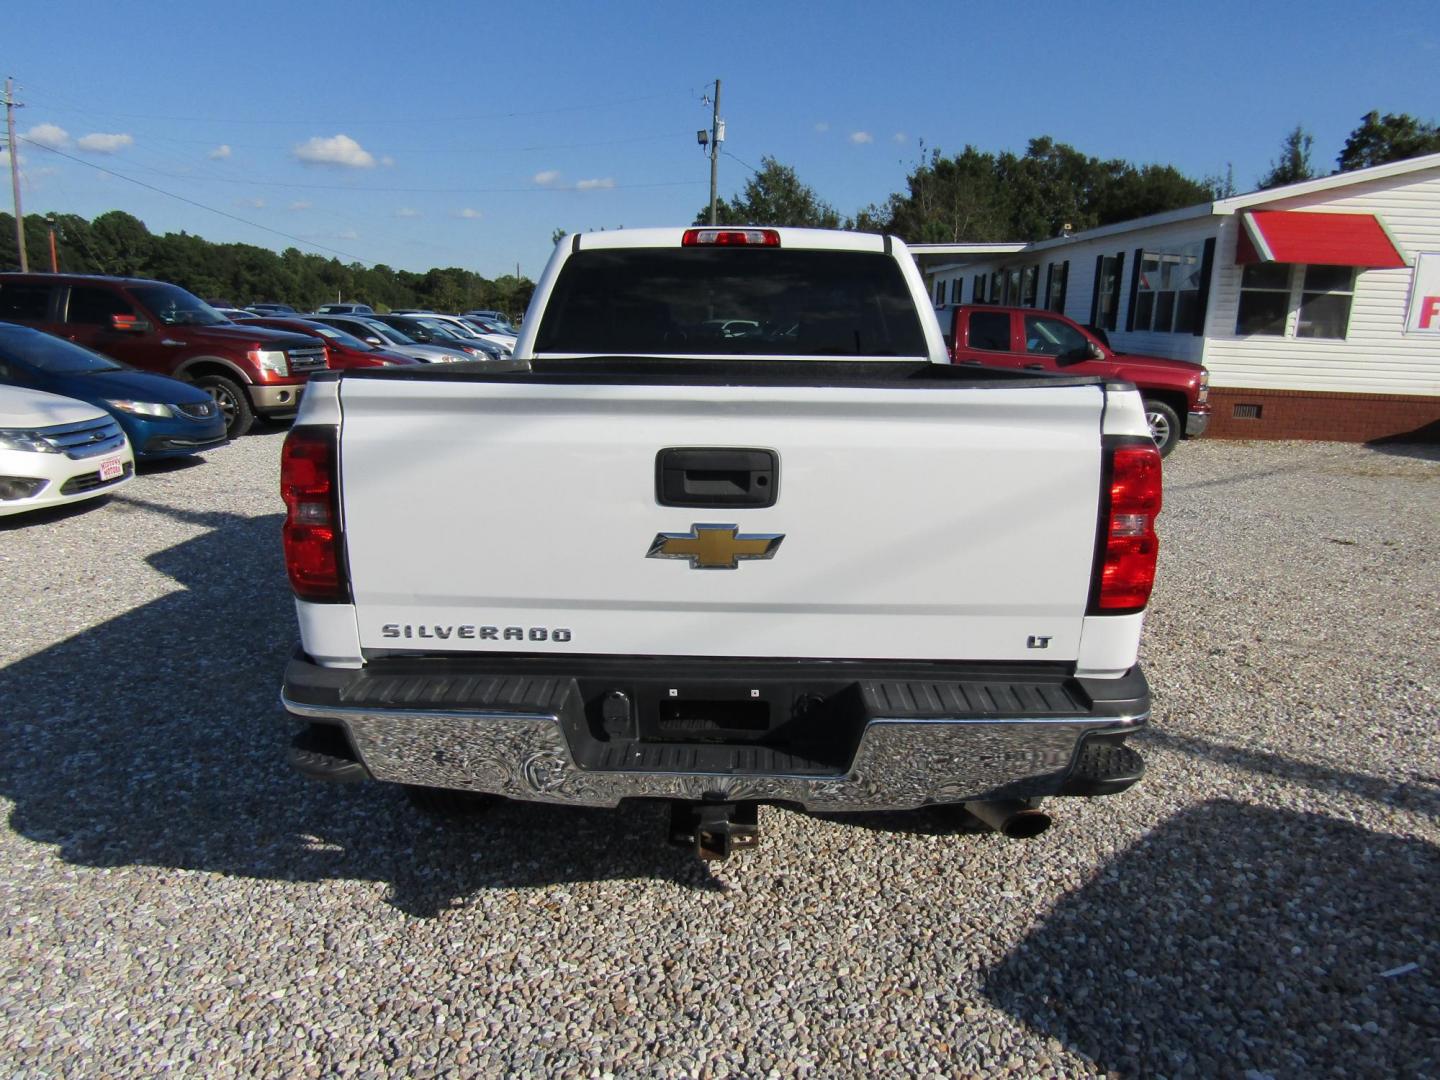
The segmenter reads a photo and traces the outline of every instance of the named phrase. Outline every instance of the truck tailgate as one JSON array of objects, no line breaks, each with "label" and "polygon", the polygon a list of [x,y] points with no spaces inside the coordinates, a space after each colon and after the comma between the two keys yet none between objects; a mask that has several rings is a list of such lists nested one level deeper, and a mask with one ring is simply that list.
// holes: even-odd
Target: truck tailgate
[{"label": "truck tailgate", "polygon": [[[372,653],[391,650],[705,656],[1068,661],[1077,656],[1095,554],[1104,392],[1100,385],[900,387],[554,385],[456,380],[346,379],[341,382],[340,469],[346,551],[361,645]],[[701,509],[658,504],[656,453],[670,447],[757,448],[776,452],[779,498],[768,508]],[[734,569],[693,568],[687,559],[648,557],[661,534],[688,534],[698,525],[734,525],[738,536],[783,536],[770,558],[738,558]]]}]

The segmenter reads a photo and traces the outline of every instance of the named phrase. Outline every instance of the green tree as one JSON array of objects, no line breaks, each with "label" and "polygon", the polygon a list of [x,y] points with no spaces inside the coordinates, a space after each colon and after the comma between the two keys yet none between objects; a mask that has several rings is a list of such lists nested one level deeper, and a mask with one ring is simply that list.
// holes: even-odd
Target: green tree
[{"label": "green tree", "polygon": [[91,223],[90,235],[94,257],[100,266],[101,272],[121,276],[153,276],[150,266],[152,236],[142,221],[125,211],[113,210],[97,216]]},{"label": "green tree", "polygon": [[[762,166],[747,182],[742,193],[729,200],[717,198],[717,223],[728,225],[744,224],[823,228],[839,228],[842,220],[834,208],[822,201],[810,187],[800,182],[794,169],[779,163],[774,157],[766,156],[761,158]],[[707,224],[709,220],[708,202],[696,215],[694,224]]]},{"label": "green tree", "polygon": [[1343,172],[1410,158],[1440,151],[1440,129],[1433,123],[1421,121],[1408,114],[1386,114],[1382,117],[1377,111],[1371,111],[1363,117],[1360,125],[1350,133],[1337,160],[1339,171]]},{"label": "green tree", "polygon": [[1264,190],[1308,180],[1316,175],[1311,164],[1311,152],[1313,137],[1298,125],[1284,138],[1279,159],[1272,161],[1270,171],[1258,181],[1258,189]]}]

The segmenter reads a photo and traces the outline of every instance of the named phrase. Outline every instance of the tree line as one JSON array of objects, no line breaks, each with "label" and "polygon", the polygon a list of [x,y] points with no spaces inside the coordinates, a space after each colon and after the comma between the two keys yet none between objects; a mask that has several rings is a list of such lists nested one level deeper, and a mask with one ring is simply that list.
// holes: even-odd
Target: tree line
[{"label": "tree line", "polygon": [[[212,242],[186,232],[153,234],[138,217],[114,209],[91,220],[72,214],[55,215],[59,269],[65,272],[153,278],[173,282],[204,298],[220,298],[244,305],[257,302],[284,302],[304,311],[338,299],[368,303],[380,310],[411,307],[451,311],[494,309],[518,315],[524,312],[535,286],[528,278],[508,274],[492,280],[460,267],[436,268],[420,273],[398,270],[383,264],[370,266],[302,252],[293,246],[279,253],[253,244]],[[32,270],[50,269],[47,221],[42,215],[25,215],[26,254]],[[19,268],[13,215],[0,214],[0,267]]]},{"label": "tree line", "polygon": [[[1102,160],[1046,136],[1031,139],[1024,154],[986,152],[970,145],[953,156],[923,149],[902,190],[847,217],[800,180],[794,169],[769,156],[735,197],[716,200],[719,224],[764,224],[824,228],[849,228],[895,235],[910,243],[1032,241],[1130,220],[1237,194],[1232,172],[1195,179],[1168,165],[1136,165],[1120,159]],[[1337,158],[1337,171],[1348,171],[1440,151],[1440,128],[1406,114],[1381,114],[1371,111],[1350,134]],[[1282,141],[1281,156],[1255,185],[1262,190],[1319,176],[1309,158],[1314,139],[1299,126]],[[708,203],[695,216],[696,225],[709,222]]]}]

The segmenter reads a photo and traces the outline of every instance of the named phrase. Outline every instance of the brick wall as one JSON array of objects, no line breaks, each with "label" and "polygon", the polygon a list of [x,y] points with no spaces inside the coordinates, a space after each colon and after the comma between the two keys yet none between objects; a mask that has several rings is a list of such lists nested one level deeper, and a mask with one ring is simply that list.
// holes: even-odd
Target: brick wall
[{"label": "brick wall", "polygon": [[1440,397],[1212,388],[1209,397],[1213,412],[1206,437],[1260,439],[1308,439],[1359,442],[1400,437],[1423,442],[1440,442]]}]

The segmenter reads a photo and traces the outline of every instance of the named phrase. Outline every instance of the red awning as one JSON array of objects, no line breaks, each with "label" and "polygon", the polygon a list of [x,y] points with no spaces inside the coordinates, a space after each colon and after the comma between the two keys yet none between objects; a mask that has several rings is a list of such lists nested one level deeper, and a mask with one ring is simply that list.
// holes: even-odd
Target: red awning
[{"label": "red awning", "polygon": [[1237,243],[1236,263],[1268,262],[1347,266],[1363,268],[1398,268],[1408,265],[1383,226],[1374,215],[1288,211],[1255,211],[1241,214],[1243,227]]}]

